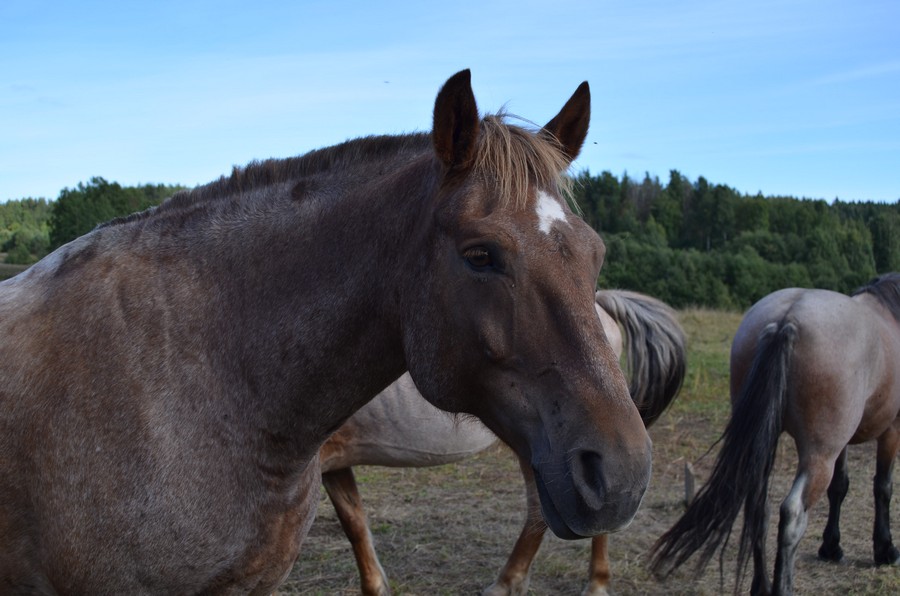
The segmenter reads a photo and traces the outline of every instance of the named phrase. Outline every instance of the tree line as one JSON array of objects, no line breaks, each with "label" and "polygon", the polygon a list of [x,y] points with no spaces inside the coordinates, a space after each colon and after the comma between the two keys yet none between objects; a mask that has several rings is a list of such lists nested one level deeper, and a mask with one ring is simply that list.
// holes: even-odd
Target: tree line
[{"label": "tree line", "polygon": [[110,182],[101,177],[93,177],[86,183],[79,182],[76,187],[63,189],[55,201],[49,202],[44,199],[27,198],[0,204],[0,253],[5,253],[4,263],[28,265],[35,262],[56,248],[92,230],[97,224],[154,206],[184,187],[179,185],[150,184],[131,187],[124,187],[115,182]]},{"label": "tree line", "polygon": [[743,310],[767,294],[784,287],[816,287],[849,293],[879,273],[900,270],[900,201],[887,203],[811,200],[777,196],[745,195],[723,184],[712,184],[702,177],[693,182],[673,169],[666,184],[646,174],[640,182],[624,174],[620,178],[606,171],[595,177],[586,171],[578,175],[573,196],[586,221],[600,233],[607,245],[607,258],[600,279],[601,287],[626,288],[651,294],[676,307],[695,305]]},{"label": "tree line", "polygon": [[14,264],[28,264],[47,253],[50,245],[49,241],[50,219],[52,204],[45,199],[27,198],[0,204],[0,253],[6,253],[4,262]]},{"label": "tree line", "polygon": [[[743,310],[766,294],[784,287],[817,287],[848,293],[879,273],[900,270],[900,200],[894,203],[823,201],[776,196],[744,195],[725,185],[709,183],[703,176],[693,182],[673,169],[666,184],[647,174],[640,180],[606,171],[596,176],[585,170],[576,176],[572,198],[585,220],[601,234],[607,244],[607,257],[599,282],[601,287],[631,289],[653,295],[678,308],[692,305]],[[0,204],[0,249],[7,263],[31,264],[55,248],[93,229],[99,223],[156,205],[182,187],[177,185],[148,185],[128,187],[98,177],[63,190],[55,201],[29,198]]]}]

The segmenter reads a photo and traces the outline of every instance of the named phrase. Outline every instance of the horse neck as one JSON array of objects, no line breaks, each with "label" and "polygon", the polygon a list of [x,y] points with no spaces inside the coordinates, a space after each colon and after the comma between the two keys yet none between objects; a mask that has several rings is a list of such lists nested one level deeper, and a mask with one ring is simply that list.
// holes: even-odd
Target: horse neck
[{"label": "horse neck", "polygon": [[[378,177],[359,170],[334,182],[322,176],[302,186],[321,190],[309,192],[298,200],[285,198],[298,183],[284,184],[273,200],[271,188],[263,192],[268,195],[255,212],[230,222],[225,214],[218,216],[220,224],[209,229],[195,257],[205,261],[205,280],[224,280],[207,307],[207,315],[225,330],[208,336],[210,352],[216,354],[217,366],[230,380],[232,403],[257,427],[293,448],[297,456],[310,456],[335,428],[406,369],[400,331],[399,299],[405,277],[416,273],[402,265],[412,240],[427,214],[432,185],[433,159],[424,157],[406,164],[398,174]],[[380,164],[389,170],[394,164]]]}]

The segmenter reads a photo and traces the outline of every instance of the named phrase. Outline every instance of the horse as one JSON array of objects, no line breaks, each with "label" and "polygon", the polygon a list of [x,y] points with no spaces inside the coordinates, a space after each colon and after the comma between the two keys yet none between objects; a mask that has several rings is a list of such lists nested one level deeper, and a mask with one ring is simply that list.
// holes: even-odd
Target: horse
[{"label": "horse", "polygon": [[[790,288],[771,293],[752,306],[743,319],[733,341],[730,361],[732,412],[710,478],[681,518],[657,541],[651,552],[651,568],[658,573],[669,573],[702,548],[696,570],[702,570],[718,548],[724,549],[737,515],[743,505],[744,523],[739,542],[735,591],[739,588],[750,555],[753,562],[752,594],[792,594],[794,567],[798,544],[807,527],[809,509],[827,492],[830,510],[818,555],[827,561],[841,561],[839,518],[841,504],[848,490],[847,445],[877,440],[877,461],[874,481],[875,517],[873,537],[875,565],[896,563],[900,555],[891,538],[889,508],[892,489],[892,470],[900,441],[900,383],[897,370],[900,359],[900,274],[891,273],[873,279],[850,296],[823,290]],[[792,487],[781,504],[773,582],[769,581],[766,562],[767,493],[778,440],[784,430],[794,439],[799,460]]]},{"label": "horse", "polygon": [[554,533],[571,539],[620,529],[632,520],[650,479],[651,443],[593,307],[594,287],[606,250],[598,235],[566,205],[566,171],[584,143],[590,118],[590,90],[585,81],[543,129],[521,127],[502,115],[480,116],[467,69],[449,78],[436,95],[430,133],[362,137],[292,158],[254,162],[206,185],[175,194],[156,208],[109,222],[74,240],[0,287],[0,592],[62,594],[271,593],[289,573],[315,515],[320,485],[319,447],[346,419],[407,370],[425,398],[442,409],[474,415],[533,466],[544,516]]},{"label": "horse", "polygon": [[[452,416],[435,408],[421,397],[409,375],[405,374],[357,412],[324,444],[320,452],[323,484],[355,555],[363,595],[384,595],[390,593],[388,580],[376,553],[352,467],[358,465],[420,467],[454,463],[472,456],[494,445],[498,438],[475,419]],[[607,338],[618,356],[622,353],[623,339],[620,324],[627,338],[626,369],[630,374],[630,392],[646,425],[652,424],[677,395],[685,374],[685,342],[684,333],[673,310],[661,301],[639,293],[616,290],[600,290],[595,295],[597,313]],[[519,460],[526,486],[527,504],[525,523],[513,550],[494,583],[485,590],[485,596],[524,594],[528,591],[531,564],[541,544],[547,527],[541,518],[534,479],[528,461]],[[588,583],[584,594],[606,594],[610,577],[606,534],[593,538]]]}]

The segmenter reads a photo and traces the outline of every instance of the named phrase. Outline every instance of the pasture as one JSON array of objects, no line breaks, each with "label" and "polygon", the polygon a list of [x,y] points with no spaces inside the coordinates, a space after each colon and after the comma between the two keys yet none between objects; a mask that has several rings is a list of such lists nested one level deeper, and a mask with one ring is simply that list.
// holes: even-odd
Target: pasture
[{"label": "pasture", "polygon": [[[514,458],[507,448],[497,447],[459,464],[423,469],[357,468],[357,478],[379,553],[395,594],[475,594],[492,582],[509,553],[524,519],[524,487]],[[709,474],[716,451],[702,457],[719,436],[728,419],[728,351],[741,314],[689,309],[678,314],[688,336],[688,372],[680,397],[649,431],[654,442],[654,477],[633,525],[609,538],[613,594],[686,594],[709,595],[732,592],[735,548],[726,549],[721,577],[715,560],[697,581],[692,576],[690,563],[662,583],[648,574],[644,558],[652,544],[683,512],[684,462],[693,463],[698,488]],[[874,568],[872,561],[874,442],[849,449],[850,489],[842,513],[842,542],[846,557],[840,565],[821,562],[815,558],[827,516],[827,502],[824,498],[811,512],[809,527],[799,547],[795,588],[797,594],[900,594],[900,568]],[[332,508],[322,490],[318,517],[289,579],[279,592],[284,595],[359,594],[354,558]],[[579,594],[586,577],[590,541],[567,542],[548,535],[533,567],[530,594]],[[791,485],[796,459],[792,442],[785,434],[781,441],[770,493],[771,519],[768,546],[773,553],[778,506]],[[896,534],[899,507],[895,500],[892,517]],[[749,591],[749,574],[741,588]]]}]

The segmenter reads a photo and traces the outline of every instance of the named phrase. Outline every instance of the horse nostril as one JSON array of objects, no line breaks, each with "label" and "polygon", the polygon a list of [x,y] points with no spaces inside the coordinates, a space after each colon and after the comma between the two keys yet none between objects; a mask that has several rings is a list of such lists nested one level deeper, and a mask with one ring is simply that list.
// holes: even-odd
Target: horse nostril
[{"label": "horse nostril", "polygon": [[576,474],[580,479],[583,488],[580,492],[587,505],[593,508],[598,508],[602,506],[605,500],[605,495],[608,489],[606,480],[603,470],[603,456],[597,452],[584,450],[578,454]]}]

